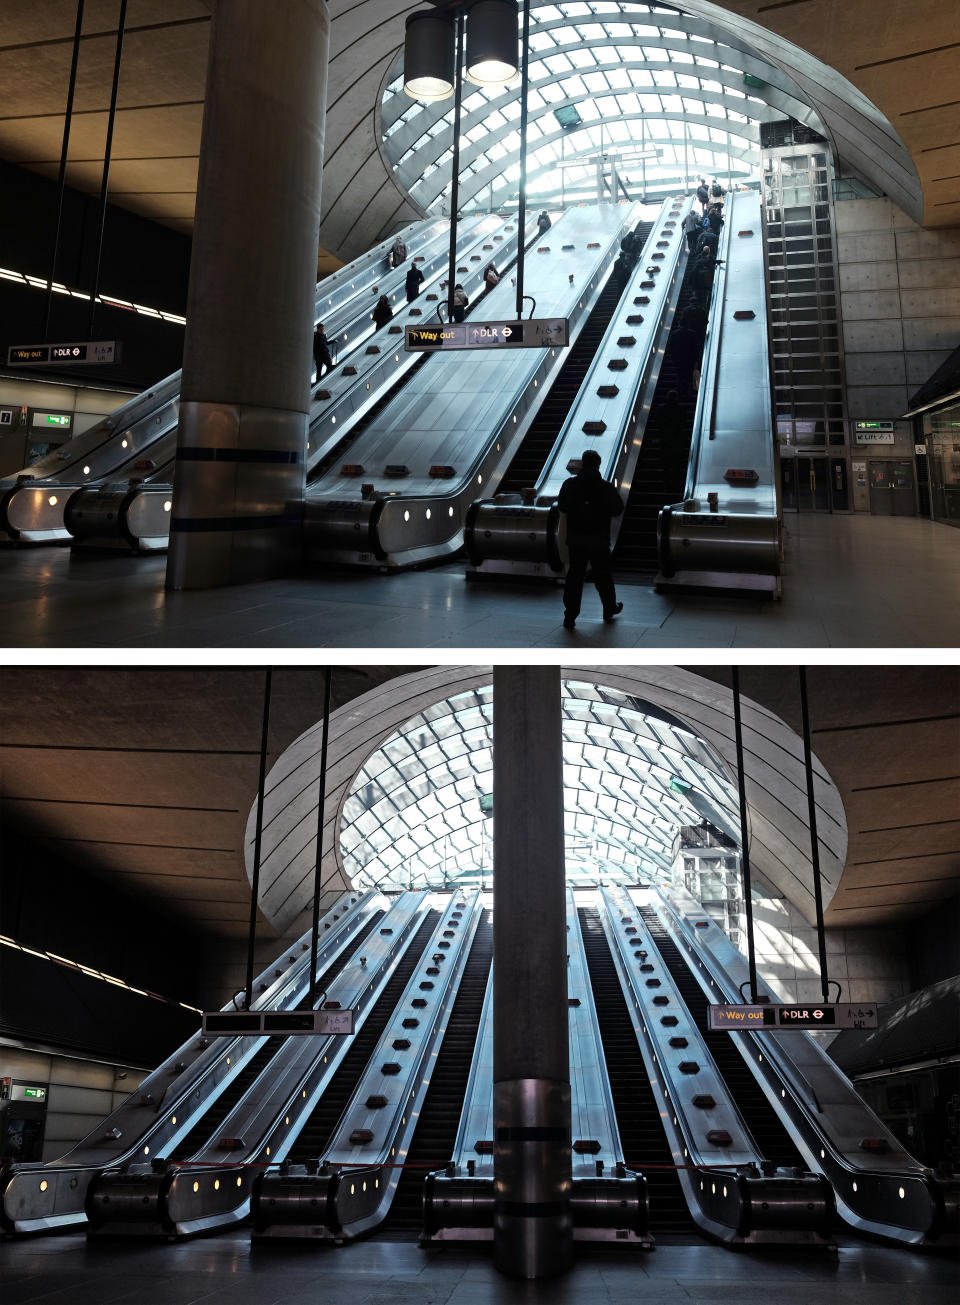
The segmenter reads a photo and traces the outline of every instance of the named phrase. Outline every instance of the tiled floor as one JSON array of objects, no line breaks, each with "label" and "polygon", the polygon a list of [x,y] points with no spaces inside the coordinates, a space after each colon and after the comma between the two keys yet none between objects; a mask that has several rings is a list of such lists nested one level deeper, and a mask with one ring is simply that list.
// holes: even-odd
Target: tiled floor
[{"label": "tiled floor", "polygon": [[594,590],[588,589],[576,631],[563,630],[560,590],[552,585],[464,582],[462,565],[388,576],[371,573],[310,575],[216,590],[174,594],[164,592],[165,556],[78,556],[59,546],[0,550],[0,647],[428,648],[558,648],[566,652],[667,648],[948,647],[960,644],[960,531],[915,518],[800,516],[788,520],[783,598],[776,602],[722,597],[657,595],[650,586],[621,585],[624,616],[604,626]]},{"label": "tiled floor", "polygon": [[554,1305],[624,1305],[635,1300],[708,1305],[955,1305],[958,1279],[955,1258],[856,1244],[833,1254],[820,1249],[731,1251],[710,1245],[662,1246],[654,1252],[583,1253],[571,1273],[560,1279],[528,1283],[505,1279],[493,1269],[489,1253],[481,1250],[422,1251],[410,1243],[366,1242],[340,1249],[285,1245],[251,1249],[249,1239],[240,1233],[176,1245],[127,1243],[88,1244],[80,1234],[0,1245],[3,1305],[226,1305],[468,1305],[512,1305],[544,1301]]}]

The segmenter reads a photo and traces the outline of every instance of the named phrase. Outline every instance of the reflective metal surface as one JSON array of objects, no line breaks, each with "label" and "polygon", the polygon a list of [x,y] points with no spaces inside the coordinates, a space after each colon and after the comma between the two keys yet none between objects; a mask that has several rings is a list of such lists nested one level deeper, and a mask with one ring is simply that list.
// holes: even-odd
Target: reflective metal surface
[{"label": "reflective metal surface", "polygon": [[747,588],[778,597],[781,544],[767,338],[767,301],[759,194],[739,192],[727,194],[718,257],[724,262],[715,273],[684,501],[663,509],[658,524],[659,588]]}]

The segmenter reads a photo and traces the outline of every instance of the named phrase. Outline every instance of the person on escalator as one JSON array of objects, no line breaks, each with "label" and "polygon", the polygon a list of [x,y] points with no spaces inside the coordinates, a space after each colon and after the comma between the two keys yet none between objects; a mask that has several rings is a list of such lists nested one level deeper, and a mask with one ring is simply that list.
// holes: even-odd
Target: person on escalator
[{"label": "person on escalator", "polygon": [[701,356],[702,343],[698,333],[692,328],[685,314],[671,333],[668,346],[670,357],[676,370],[678,394],[685,399],[689,399],[693,392],[693,375]]},{"label": "person on escalator", "polygon": [[551,228],[552,224],[549,214],[545,209],[539,215],[537,221],[539,235],[542,236]]},{"label": "person on escalator", "polygon": [[453,318],[455,322],[463,322],[465,319],[465,312],[466,308],[469,304],[469,299],[461,283],[457,283],[454,288],[453,303]]},{"label": "person on escalator", "polygon": [[572,630],[580,611],[583,586],[588,566],[603,607],[603,620],[609,623],[623,610],[623,603],[617,601],[610,556],[610,522],[624,512],[624,503],[615,486],[600,475],[601,457],[595,449],[586,449],[581,456],[579,472],[562,484],[557,501],[558,508],[565,518],[569,560],[564,592],[564,628]]},{"label": "person on escalator", "polygon": [[697,242],[696,249],[698,256],[704,248],[709,249],[711,257],[715,257],[718,246],[718,236],[711,228],[701,229]]},{"label": "person on escalator", "polygon": [[717,260],[708,246],[699,250],[691,278],[691,285],[698,305],[705,305],[709,300],[712,287],[715,268],[722,263],[722,260]]},{"label": "person on escalator", "polygon": [[391,321],[393,316],[392,308],[386,295],[381,295],[373,311],[373,318],[377,330],[381,329]]},{"label": "person on escalator", "polygon": [[494,263],[490,262],[485,269],[483,275],[484,289],[483,293],[486,295],[496,287],[500,279],[500,275],[496,268]]},{"label": "person on escalator", "polygon": [[705,222],[709,225],[710,230],[719,236],[720,229],[723,224],[722,207],[718,204],[712,204],[706,216]]},{"label": "person on escalator", "polygon": [[688,252],[693,253],[696,247],[696,244],[702,229],[700,217],[691,209],[683,220],[682,227],[687,239]]},{"label": "person on escalator", "polygon": [[612,277],[617,288],[618,295],[622,295],[630,278],[631,266],[629,255],[622,252],[615,261],[612,270]]},{"label": "person on escalator", "polygon": [[330,353],[329,342],[325,334],[323,322],[316,325],[313,350],[316,369],[317,382],[321,379],[324,367],[328,373],[332,370],[334,364]]},{"label": "person on escalator", "polygon": [[400,235],[398,235],[392,245],[389,258],[392,268],[397,268],[406,260],[407,254],[407,249],[405,243]]},{"label": "person on escalator", "polygon": [[702,213],[706,213],[709,202],[709,191],[705,179],[701,178],[696,192],[696,196],[702,207]]},{"label": "person on escalator", "polygon": [[411,303],[419,296],[421,283],[423,282],[424,278],[423,274],[415,264],[412,263],[406,274],[405,283],[407,302]]},{"label": "person on escalator", "polygon": [[657,425],[660,441],[661,459],[664,470],[665,485],[672,497],[682,494],[684,474],[686,470],[687,447],[689,430],[689,420],[677,390],[670,390],[657,416]]}]

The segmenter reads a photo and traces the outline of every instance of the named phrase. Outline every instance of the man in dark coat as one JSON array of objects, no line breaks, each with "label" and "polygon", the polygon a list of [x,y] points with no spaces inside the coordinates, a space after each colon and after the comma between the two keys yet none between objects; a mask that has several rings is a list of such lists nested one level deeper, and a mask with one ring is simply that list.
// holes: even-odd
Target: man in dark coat
[{"label": "man in dark coat", "polygon": [[405,283],[406,294],[408,303],[412,303],[418,296],[420,292],[420,287],[424,277],[418,266],[412,263],[406,274]]},{"label": "man in dark coat", "polygon": [[316,368],[317,381],[321,379],[324,367],[328,373],[333,370],[333,362],[330,352],[328,339],[325,334],[323,323],[317,323],[314,339],[314,357]]},{"label": "man in dark coat", "polygon": [[587,568],[591,568],[593,581],[602,602],[604,621],[611,622],[624,605],[617,601],[611,566],[610,543],[610,521],[624,512],[623,501],[614,485],[602,478],[600,471],[601,459],[596,450],[588,449],[582,454],[580,472],[563,482],[558,497],[558,506],[566,519],[566,532],[569,560],[564,592],[564,628],[573,629],[580,610],[583,586]]}]

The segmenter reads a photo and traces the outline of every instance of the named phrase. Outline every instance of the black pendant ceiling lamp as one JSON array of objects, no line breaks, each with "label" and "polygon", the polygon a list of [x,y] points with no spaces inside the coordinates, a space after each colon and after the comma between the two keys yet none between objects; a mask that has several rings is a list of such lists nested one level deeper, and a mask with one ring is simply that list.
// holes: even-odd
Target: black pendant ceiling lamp
[{"label": "black pendant ceiling lamp", "polygon": [[473,84],[488,88],[504,87],[516,77],[519,67],[518,42],[518,21],[516,0],[476,0],[468,9],[465,77]]},{"label": "black pendant ceiling lamp", "polygon": [[427,102],[445,99],[454,93],[455,81],[455,33],[453,17],[447,12],[434,9],[416,11],[406,18],[404,57],[404,91],[411,98]]}]

